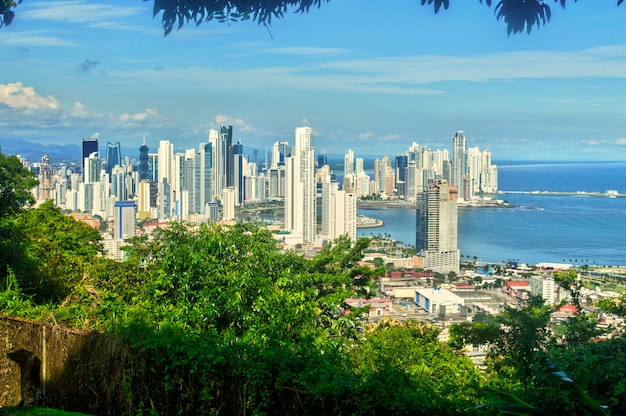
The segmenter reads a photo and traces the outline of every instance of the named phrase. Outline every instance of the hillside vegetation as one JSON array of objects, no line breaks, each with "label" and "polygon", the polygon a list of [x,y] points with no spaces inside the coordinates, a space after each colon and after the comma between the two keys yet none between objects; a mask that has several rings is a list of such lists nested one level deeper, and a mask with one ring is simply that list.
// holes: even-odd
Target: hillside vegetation
[{"label": "hillside vegetation", "polygon": [[[532,414],[620,414],[626,410],[624,375],[626,346],[621,338],[592,343],[593,332],[558,344],[545,330],[549,308],[534,300],[521,310],[507,309],[498,319],[455,327],[451,343],[438,342],[439,329],[427,324],[384,320],[370,325],[364,318],[364,310],[347,307],[344,299],[375,294],[375,278],[383,271],[358,264],[369,241],[339,239],[309,260],[293,252],[284,252],[268,231],[240,223],[230,227],[205,224],[196,227],[175,223],[150,235],[131,240],[125,262],[116,262],[101,256],[98,232],[68,217],[48,203],[30,210],[28,197],[0,217],[1,236],[0,309],[3,313],[94,332],[84,352],[90,356],[90,364],[72,373],[76,384],[71,399],[49,405],[90,414],[326,414],[330,415],[403,414],[495,414],[499,411]],[[460,351],[469,343],[493,346],[485,371],[480,371]],[[9,183],[0,176],[0,189],[3,193],[33,186],[30,173],[17,169],[12,173],[23,180]],[[585,329],[585,321],[581,319],[571,324]],[[13,163],[12,158],[1,157],[0,164]]]}]

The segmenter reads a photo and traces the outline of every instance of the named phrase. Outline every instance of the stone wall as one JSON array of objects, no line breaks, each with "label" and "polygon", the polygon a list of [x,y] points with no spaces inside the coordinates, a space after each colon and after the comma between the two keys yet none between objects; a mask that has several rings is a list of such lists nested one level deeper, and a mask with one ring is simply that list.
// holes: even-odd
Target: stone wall
[{"label": "stone wall", "polygon": [[40,360],[40,392],[47,406],[93,414],[120,414],[123,397],[124,370],[129,358],[125,348],[121,347],[116,341],[96,333],[89,333],[71,330],[49,323],[37,322],[0,315],[0,406],[17,406],[22,400],[22,388],[20,366],[6,355],[22,350],[32,353],[33,357]]}]

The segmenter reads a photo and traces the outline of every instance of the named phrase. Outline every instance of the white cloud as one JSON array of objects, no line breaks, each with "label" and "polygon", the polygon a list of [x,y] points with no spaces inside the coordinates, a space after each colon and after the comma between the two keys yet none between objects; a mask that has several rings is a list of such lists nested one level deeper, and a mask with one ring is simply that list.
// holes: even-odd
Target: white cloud
[{"label": "white cloud", "polygon": [[116,5],[100,4],[95,4],[80,0],[75,1],[60,1],[38,2],[29,3],[30,10],[26,10],[20,13],[20,18],[27,19],[68,22],[69,23],[81,23],[96,22],[132,16],[146,12],[148,8],[142,7],[128,7]]},{"label": "white cloud", "polygon": [[218,128],[223,125],[230,125],[237,129],[240,132],[252,132],[256,131],[251,124],[244,122],[244,120],[240,118],[234,118],[227,115],[219,114],[214,117],[215,123],[212,123],[211,128]]},{"label": "white cloud", "polygon": [[622,146],[626,146],[626,138],[620,138],[615,141],[615,144]]},{"label": "white cloud", "polygon": [[0,40],[4,45],[15,46],[22,46],[31,47],[35,46],[56,47],[76,47],[81,45],[75,42],[57,37],[59,36],[49,34],[46,31],[38,30],[35,31],[8,32],[4,33]]},{"label": "white cloud", "polygon": [[33,87],[26,87],[20,82],[14,83],[0,84],[0,103],[16,109],[43,110],[41,109],[53,110],[57,110],[60,105],[59,101],[51,95],[44,97],[37,94]]},{"label": "white cloud", "polygon": [[125,113],[120,116],[120,121],[127,123],[152,123],[163,118],[158,114],[158,112],[155,108],[149,108],[144,111],[140,113],[133,114]]},{"label": "white cloud", "polygon": [[348,52],[348,50],[340,48],[333,48],[311,47],[286,47],[282,48],[263,49],[261,52],[277,54],[294,55],[306,56],[327,55],[334,55]]}]

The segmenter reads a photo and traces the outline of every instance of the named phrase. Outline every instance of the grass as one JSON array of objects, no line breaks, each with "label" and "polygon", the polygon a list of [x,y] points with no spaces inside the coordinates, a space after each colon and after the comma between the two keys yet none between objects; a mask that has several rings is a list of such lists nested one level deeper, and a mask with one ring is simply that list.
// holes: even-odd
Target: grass
[{"label": "grass", "polygon": [[53,409],[33,407],[23,407],[19,408],[15,407],[9,407],[1,408],[0,406],[0,416],[67,416],[89,416],[82,413],[69,412]]}]

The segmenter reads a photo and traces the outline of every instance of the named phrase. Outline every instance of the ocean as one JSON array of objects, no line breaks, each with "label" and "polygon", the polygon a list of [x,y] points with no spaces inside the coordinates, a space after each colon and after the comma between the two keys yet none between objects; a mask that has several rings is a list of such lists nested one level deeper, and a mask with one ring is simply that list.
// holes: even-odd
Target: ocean
[{"label": "ocean", "polygon": [[[522,263],[535,264],[543,262],[600,265],[626,265],[626,197],[615,198],[573,195],[546,195],[526,193],[499,194],[496,198],[505,200],[513,207],[507,208],[459,208],[458,229],[458,245],[462,256],[482,262],[498,263],[508,260],[515,260]],[[626,163],[549,163],[503,162],[498,164],[499,190],[518,192],[596,192],[605,193],[610,189],[626,195]],[[386,207],[379,209],[359,209],[358,213],[370,217],[381,219],[386,225],[376,228],[359,229],[357,235],[362,236],[389,234],[395,239],[407,245],[415,245],[415,209]]]}]

